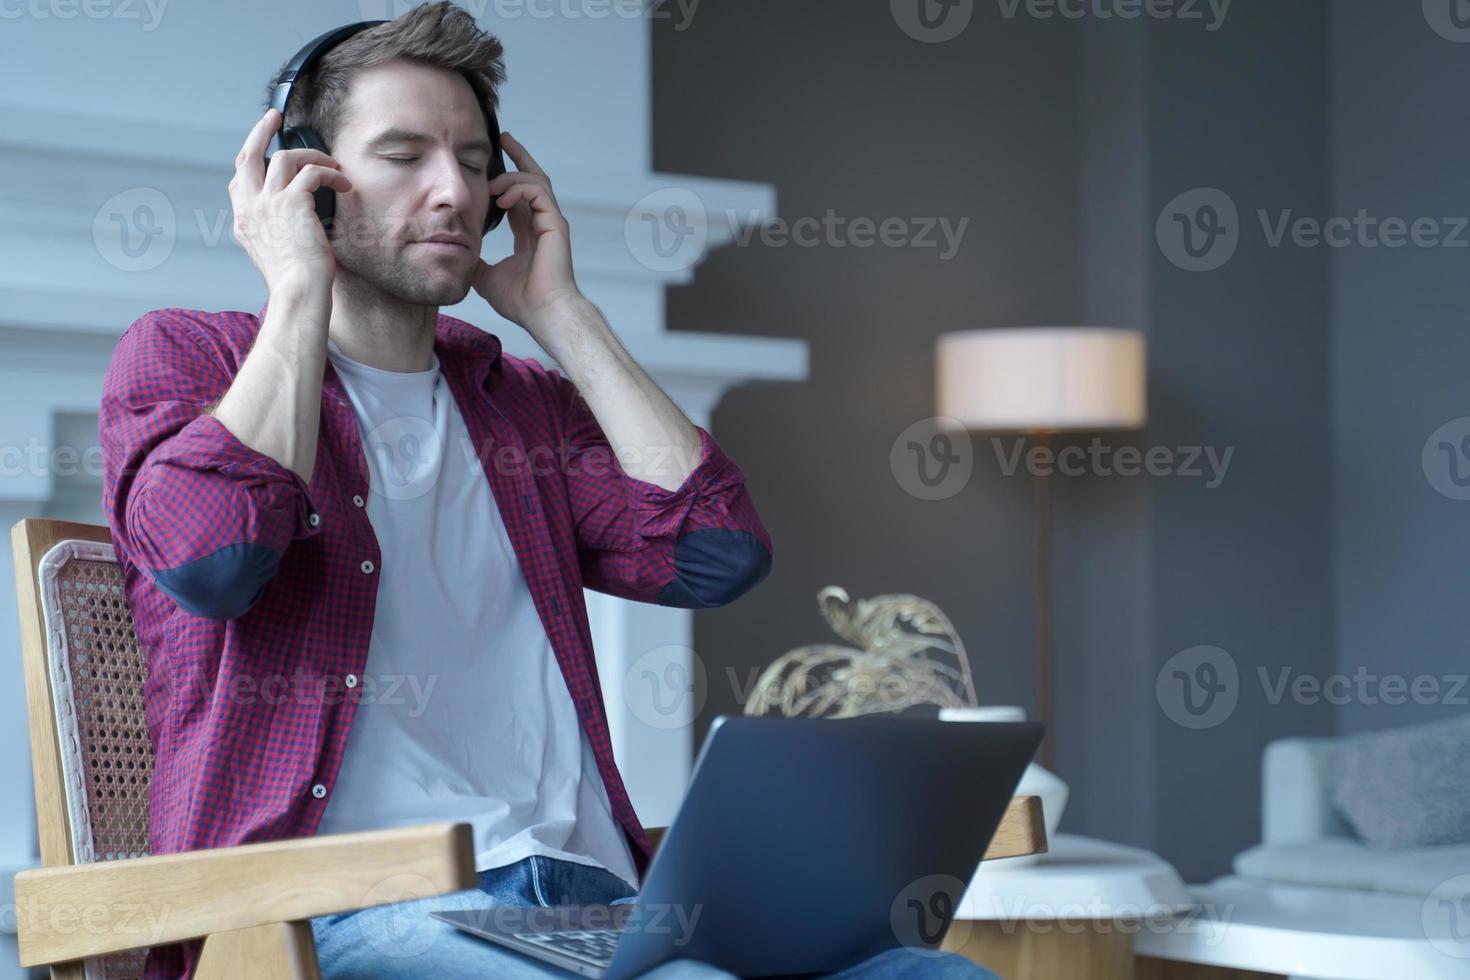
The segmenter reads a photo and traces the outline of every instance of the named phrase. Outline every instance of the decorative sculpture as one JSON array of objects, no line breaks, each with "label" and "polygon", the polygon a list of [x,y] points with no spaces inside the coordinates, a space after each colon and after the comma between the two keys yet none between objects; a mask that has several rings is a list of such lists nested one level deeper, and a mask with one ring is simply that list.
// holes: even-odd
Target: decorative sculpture
[{"label": "decorative sculpture", "polygon": [[853,601],[842,587],[827,586],[818,593],[819,610],[835,632],[855,647],[821,644],[796,648],[778,658],[762,672],[745,707],[744,714],[844,718],[881,713],[896,714],[919,705],[936,705],[941,708],[976,706],[977,700],[966,652],[950,621],[933,603],[909,594],[884,595]]}]

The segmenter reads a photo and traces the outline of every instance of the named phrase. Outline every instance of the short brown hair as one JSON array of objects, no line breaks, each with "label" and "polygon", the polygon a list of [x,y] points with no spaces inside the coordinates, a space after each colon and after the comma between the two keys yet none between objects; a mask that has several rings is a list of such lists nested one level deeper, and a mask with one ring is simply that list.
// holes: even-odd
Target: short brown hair
[{"label": "short brown hair", "polygon": [[[413,8],[395,19],[356,34],[324,54],[310,71],[299,77],[293,86],[288,111],[281,127],[306,126],[315,129],[330,148],[339,132],[352,80],[361,70],[397,59],[458,72],[468,81],[488,117],[498,105],[498,89],[506,78],[501,41],[478,26],[471,14],[446,0],[439,0]],[[267,86],[265,106],[269,106],[277,72]],[[488,134],[493,141],[497,133]]]}]

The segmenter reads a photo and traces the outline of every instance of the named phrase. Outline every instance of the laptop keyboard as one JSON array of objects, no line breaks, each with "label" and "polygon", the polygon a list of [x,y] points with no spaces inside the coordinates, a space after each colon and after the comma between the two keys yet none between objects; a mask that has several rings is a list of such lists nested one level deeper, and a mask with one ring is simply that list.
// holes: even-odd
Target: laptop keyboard
[{"label": "laptop keyboard", "polygon": [[610,963],[621,934],[618,929],[590,929],[516,933],[517,938],[584,959],[597,965],[606,966]]}]

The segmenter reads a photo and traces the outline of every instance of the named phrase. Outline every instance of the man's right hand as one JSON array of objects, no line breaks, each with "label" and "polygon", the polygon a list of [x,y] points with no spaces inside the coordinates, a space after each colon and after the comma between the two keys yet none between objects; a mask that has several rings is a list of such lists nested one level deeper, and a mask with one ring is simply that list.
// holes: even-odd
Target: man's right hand
[{"label": "man's right hand", "polygon": [[334,253],[315,211],[313,192],[324,186],[344,193],[353,187],[335,159],[314,149],[278,150],[266,164],[265,151],[282,121],[281,113],[272,107],[253,127],[236,158],[236,172],[228,186],[234,214],[233,232],[265,280],[269,292],[273,293],[283,284],[322,290],[329,296],[336,269]]}]

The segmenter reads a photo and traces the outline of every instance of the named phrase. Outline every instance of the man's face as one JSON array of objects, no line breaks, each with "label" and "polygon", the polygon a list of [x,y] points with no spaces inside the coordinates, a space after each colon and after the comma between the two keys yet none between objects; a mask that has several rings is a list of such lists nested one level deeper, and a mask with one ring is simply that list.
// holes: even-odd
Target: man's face
[{"label": "man's face", "polygon": [[[489,198],[487,169],[492,155],[485,118],[469,83],[456,72],[395,60],[363,71],[354,78],[332,153],[354,185],[351,192],[339,194],[332,240],[340,266],[404,302],[438,306],[456,304],[468,294],[476,270]],[[461,244],[427,242],[434,237],[455,237]]]}]

